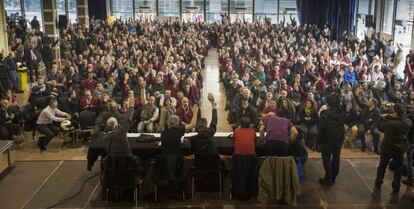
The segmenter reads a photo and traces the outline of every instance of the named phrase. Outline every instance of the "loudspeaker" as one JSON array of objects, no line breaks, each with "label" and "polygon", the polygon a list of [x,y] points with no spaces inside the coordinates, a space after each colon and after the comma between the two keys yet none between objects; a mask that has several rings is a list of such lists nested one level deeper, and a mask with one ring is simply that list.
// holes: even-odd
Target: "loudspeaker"
[{"label": "loudspeaker", "polygon": [[59,28],[66,28],[68,23],[68,17],[65,15],[59,15],[59,17],[58,24]]},{"label": "loudspeaker", "polygon": [[374,27],[374,22],[373,15],[366,15],[365,18],[365,27]]}]

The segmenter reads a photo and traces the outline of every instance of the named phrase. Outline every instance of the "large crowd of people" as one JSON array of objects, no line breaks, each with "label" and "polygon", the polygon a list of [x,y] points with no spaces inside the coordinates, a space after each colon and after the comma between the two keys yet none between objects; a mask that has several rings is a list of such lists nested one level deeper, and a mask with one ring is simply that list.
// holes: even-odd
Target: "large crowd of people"
[{"label": "large crowd of people", "polygon": [[[89,26],[75,24],[59,30],[59,38],[55,41],[47,37],[32,20],[30,29],[25,21],[11,15],[7,20],[10,52],[2,55],[2,69],[0,73],[0,93],[4,95],[1,101],[0,134],[1,139],[11,139],[19,129],[15,127],[28,121],[26,112],[28,108],[19,107],[13,94],[21,92],[17,69],[25,67],[29,70],[30,90],[29,104],[40,117],[37,121],[38,131],[47,135],[37,144],[42,151],[56,132],[50,124],[68,119],[75,125],[82,123],[82,115],[96,117],[95,135],[104,130],[108,118],[127,119],[132,122],[128,132],[163,132],[171,124],[182,131],[195,131],[200,113],[198,109],[203,88],[203,78],[201,73],[209,48],[217,48],[218,53],[220,80],[226,90],[228,121],[238,133],[234,136],[255,137],[247,128],[268,133],[266,140],[273,141],[275,149],[270,149],[268,153],[286,155],[286,149],[282,147],[289,143],[290,138],[304,138],[304,145],[318,151],[326,138],[321,137],[320,123],[323,115],[333,105],[344,114],[344,137],[338,139],[341,147],[344,139],[346,148],[358,147],[363,152],[369,148],[366,138],[367,133],[372,136],[372,150],[380,155],[381,122],[394,113],[394,106],[402,107],[407,114],[398,112],[398,117],[413,117],[414,97],[413,71],[414,67],[414,50],[404,57],[400,45],[379,38],[376,34],[366,35],[364,40],[360,40],[351,32],[342,32],[336,40],[336,33],[328,26],[320,27],[313,25],[290,23],[272,24],[268,21],[251,23],[241,22],[232,23],[224,16],[221,23],[196,22],[192,23],[139,20],[109,22],[92,19]],[[413,128],[411,128],[407,142],[413,143]],[[401,62],[405,66],[403,73],[396,71]],[[56,44],[60,53],[60,61],[56,63]],[[327,104],[329,96],[334,96],[338,101]],[[329,155],[338,156],[340,151],[331,149]],[[287,128],[282,131],[272,129],[282,126]],[[329,180],[331,184],[335,177],[331,175]],[[58,114],[62,117],[55,117],[51,112]]]}]

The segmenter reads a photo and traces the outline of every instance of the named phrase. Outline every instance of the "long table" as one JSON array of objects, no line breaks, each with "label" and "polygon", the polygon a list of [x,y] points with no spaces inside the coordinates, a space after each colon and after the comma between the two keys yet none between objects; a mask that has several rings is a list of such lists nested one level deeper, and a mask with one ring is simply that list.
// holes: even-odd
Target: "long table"
[{"label": "long table", "polygon": [[[143,160],[155,158],[156,155],[160,154],[161,150],[160,135],[159,133],[151,134],[146,133],[146,135],[152,135],[159,140],[152,142],[140,142],[136,140],[140,137],[140,133],[128,133],[127,137],[133,154],[138,156]],[[218,132],[213,136],[213,141],[218,150],[219,154],[226,155],[232,155],[234,148],[233,139],[228,137],[232,132]],[[89,146],[87,157],[88,161],[88,168],[89,170],[100,155],[102,157],[106,155],[105,141],[97,139],[93,139]],[[187,155],[191,155],[191,148],[190,144],[186,138],[196,135],[198,133],[188,133],[183,136],[181,145],[182,149],[182,154]],[[256,152],[261,154],[261,146],[259,146],[259,143],[256,143]]]}]

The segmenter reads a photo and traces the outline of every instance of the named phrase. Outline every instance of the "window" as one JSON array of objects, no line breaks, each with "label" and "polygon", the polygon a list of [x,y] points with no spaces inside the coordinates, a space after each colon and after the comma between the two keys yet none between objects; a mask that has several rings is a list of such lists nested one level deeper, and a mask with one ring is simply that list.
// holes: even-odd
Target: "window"
[{"label": "window", "polygon": [[258,20],[262,21],[266,18],[268,18],[270,19],[272,23],[277,23],[277,20],[278,0],[256,0],[255,3],[255,16],[256,20]]},{"label": "window", "polygon": [[359,0],[358,8],[357,12],[358,11],[356,18],[357,24],[356,28],[357,28],[356,35],[361,41],[364,37],[365,33],[367,33],[367,27],[365,27],[366,15],[370,14],[369,13],[369,0]]},{"label": "window", "polygon": [[[39,0],[24,0],[24,5],[26,20],[29,22],[36,16],[40,24],[41,29],[43,24],[42,19],[42,15],[41,11],[42,11],[41,1]],[[28,25],[30,25],[29,23]]]},{"label": "window", "polygon": [[56,0],[56,4],[57,14],[60,15],[66,15],[65,2],[65,0]]},{"label": "window", "polygon": [[187,22],[204,21],[204,0],[182,0],[182,10],[183,14],[182,19],[183,21]]},{"label": "window", "polygon": [[8,16],[10,16],[12,14],[18,13],[18,16],[21,16],[21,5],[20,0],[5,0],[4,2],[4,6]]},{"label": "window", "polygon": [[297,9],[296,0],[280,0],[279,15],[279,23],[280,21],[284,21],[287,23],[291,23],[290,15],[292,18],[293,19],[298,23]]},{"label": "window", "polygon": [[222,18],[221,17],[222,14],[227,14],[228,12],[228,0],[206,0],[206,10],[207,16],[206,20],[209,22],[217,22],[221,21]]},{"label": "window", "polygon": [[135,0],[135,4],[136,8],[135,10],[136,14],[136,18],[143,19],[147,19],[152,20],[156,19],[156,1],[152,0]]},{"label": "window", "polygon": [[392,32],[393,13],[394,4],[394,0],[385,0],[384,10],[383,32],[386,33],[391,34]]},{"label": "window", "polygon": [[179,17],[180,15],[180,4],[179,0],[159,0],[158,7],[159,5],[159,16],[170,17]]},{"label": "window", "polygon": [[[395,43],[398,43],[403,45],[403,53],[404,55],[409,53],[409,49],[411,48],[411,42],[413,29],[414,9],[414,0],[398,0],[397,3],[396,18],[394,32],[394,39]],[[404,62],[400,62],[403,63],[399,66],[399,70],[402,70],[404,67]]]},{"label": "window", "polygon": [[68,20],[71,24],[72,23],[76,22],[77,18],[76,8],[77,6],[76,0],[67,0],[68,2],[68,13],[69,15]]},{"label": "window", "polygon": [[123,20],[127,20],[133,17],[133,4],[132,0],[112,0],[112,14],[118,18],[120,18]]},{"label": "window", "polygon": [[252,22],[253,16],[253,0],[230,0],[230,20],[233,22],[237,21],[241,21]]}]

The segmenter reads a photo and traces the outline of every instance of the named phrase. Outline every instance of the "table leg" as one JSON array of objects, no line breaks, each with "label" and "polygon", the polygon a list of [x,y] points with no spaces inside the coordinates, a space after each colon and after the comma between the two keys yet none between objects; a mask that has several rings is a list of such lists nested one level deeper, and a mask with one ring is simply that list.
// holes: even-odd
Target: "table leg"
[{"label": "table leg", "polygon": [[9,147],[8,152],[8,165],[11,166],[11,150]]}]

